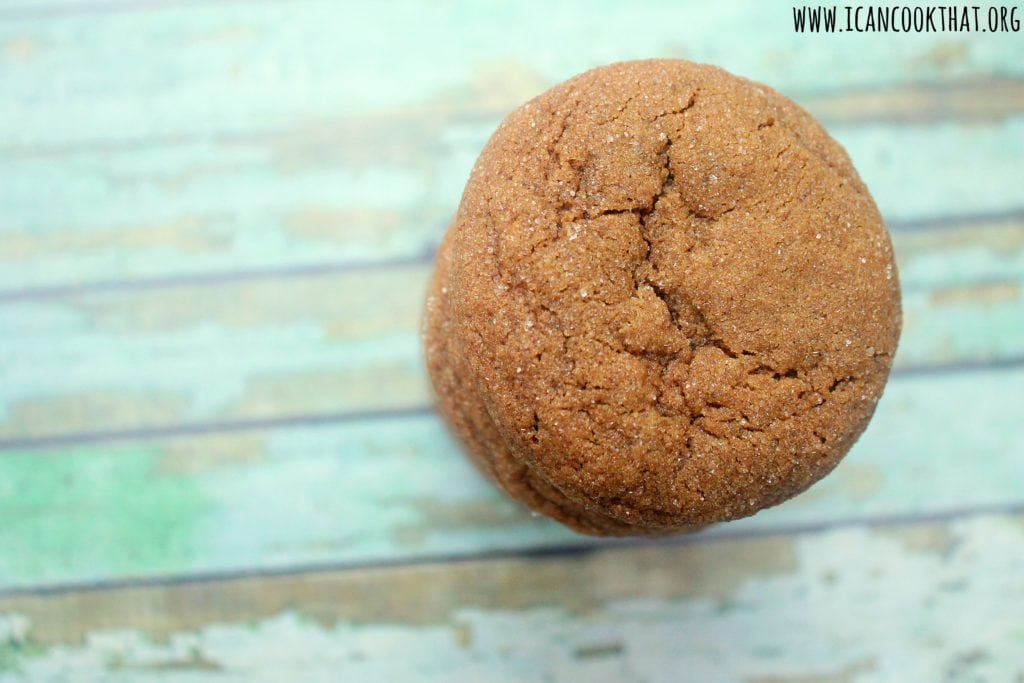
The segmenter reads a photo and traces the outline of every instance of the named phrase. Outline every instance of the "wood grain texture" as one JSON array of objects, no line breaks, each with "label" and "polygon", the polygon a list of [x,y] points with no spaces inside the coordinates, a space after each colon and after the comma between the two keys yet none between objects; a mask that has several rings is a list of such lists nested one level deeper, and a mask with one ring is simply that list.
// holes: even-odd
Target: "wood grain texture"
[{"label": "wood grain texture", "polygon": [[[509,98],[508,85],[528,94],[600,63],[654,56],[675,56],[713,63],[788,91],[842,90],[909,83],[939,83],[980,74],[1001,77],[1021,76],[1020,44],[1015,35],[903,35],[898,42],[887,35],[807,36],[793,33],[791,8],[751,3],[650,2],[630,7],[609,0],[565,2],[545,9],[542,21],[531,3],[495,3],[485,11],[464,3],[437,5],[406,0],[375,3],[344,14],[332,1],[311,0],[285,3],[136,3],[144,12],[72,12],[39,16],[0,10],[5,62],[12,74],[4,97],[14,105],[0,119],[19,145],[95,144],[197,134],[273,130],[288,120],[328,120],[340,111],[351,114],[413,108],[424,102],[450,104],[489,86],[492,96]],[[58,125],[74,114],[84,114],[72,126]],[[497,76],[506,87],[494,87]]]},{"label": "wood grain texture", "polygon": [[[1024,681],[1019,605],[1024,601],[1024,421],[1024,165],[1024,45],[1016,34],[796,35],[789,5],[696,1],[460,3],[206,2],[41,0],[0,9],[0,681],[278,681],[282,680],[607,681]],[[551,85],[596,64],[654,55],[708,61],[769,84],[807,106],[847,148],[892,228],[904,289],[906,322],[895,376],[868,431],[838,470],[804,495],[750,519],[667,543],[594,541],[527,514],[477,477],[430,410],[417,333],[421,298],[435,248],[481,146],[505,113]]]},{"label": "wood grain texture", "polygon": [[[300,566],[351,566],[598,544],[523,510],[506,499],[475,473],[434,417],[429,415],[327,424],[279,426],[275,428],[4,453],[0,458],[0,539],[0,586],[6,591],[65,584],[272,570]],[[871,426],[841,466],[806,494],[748,520],[712,528],[703,535],[743,533],[753,529],[785,530],[855,520],[941,516],[977,509],[1001,509],[1024,504],[1020,483],[1024,433],[1019,428],[1019,397],[1024,394],[1024,366],[974,371],[904,375],[891,382]]]},{"label": "wood grain texture", "polygon": [[[103,149],[70,150],[56,155],[13,152],[0,155],[0,172],[7,180],[0,189],[4,218],[0,225],[0,286],[4,292],[38,289],[61,284],[143,280],[174,275],[371,263],[379,260],[420,258],[435,247],[454,210],[473,161],[501,117],[489,115],[484,121],[460,120],[457,112],[451,120],[409,117],[394,122],[383,116],[315,125],[269,137],[174,142]],[[1024,211],[1019,160],[1024,153],[1024,116],[993,122],[955,122],[836,124],[829,129],[847,148],[888,221],[898,230],[902,223],[954,216],[964,217]]]},{"label": "wood grain texture", "polygon": [[[9,300],[0,304],[0,326],[11,334],[0,339],[0,358],[9,362],[0,391],[0,449],[27,446],[39,438],[84,439],[124,430],[158,430],[315,415],[345,415],[363,412],[427,407],[430,399],[422,366],[418,326],[430,262],[370,269],[297,273],[291,276],[174,283],[143,289],[100,289],[64,296]],[[1001,220],[934,225],[897,234],[896,250],[903,276],[905,324],[896,368],[910,369],[1024,358],[1024,217]]]},{"label": "wood grain texture", "polygon": [[1017,514],[976,516],[945,522],[837,528],[811,533],[609,549],[558,556],[299,575],[0,599],[0,681],[44,680],[165,681],[279,681],[300,671],[304,681],[369,680],[468,681],[596,681],[650,683],[684,680],[795,683],[810,681],[1017,681],[1024,675],[1019,656],[1024,644],[1018,608],[1024,594],[1024,517]]},{"label": "wood grain texture", "polygon": [[[4,106],[0,107],[0,209],[0,290],[16,290],[216,272],[278,269],[417,257],[435,245],[455,206],[474,156],[502,116],[548,86],[597,63],[647,56],[680,56],[714,62],[777,87],[818,113],[847,147],[890,222],[1024,209],[1019,196],[1024,48],[1010,36],[902,36],[899,43],[878,35],[809,38],[792,33],[789,7],[658,2],[634,9],[610,3],[558,3],[539,24],[530,5],[478,12],[459,4],[375,3],[355,17],[340,17],[331,2],[156,5],[131,13],[99,2],[96,12],[14,13],[0,24],[0,64],[5,74]],[[548,40],[547,48],[526,52],[516,47]],[[743,37],[722,51],[722,35]]]}]

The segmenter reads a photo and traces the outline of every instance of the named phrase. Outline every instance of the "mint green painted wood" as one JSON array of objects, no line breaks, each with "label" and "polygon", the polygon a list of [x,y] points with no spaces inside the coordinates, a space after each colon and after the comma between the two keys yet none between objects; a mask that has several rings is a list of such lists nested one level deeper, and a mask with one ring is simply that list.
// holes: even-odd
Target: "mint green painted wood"
[{"label": "mint green painted wood", "polygon": [[[258,278],[212,285],[203,282],[132,291],[99,291],[75,296],[0,303],[0,327],[10,333],[0,338],[0,359],[7,363],[0,389],[0,450],[5,440],[122,429],[156,428],[312,414],[331,414],[427,406],[430,399],[422,364],[418,326],[430,265],[420,265],[284,278]],[[905,323],[897,368],[985,362],[1024,358],[1024,222],[913,232],[895,244],[903,272]]]},{"label": "mint green painted wood", "polygon": [[[417,119],[381,124],[351,119],[253,139],[156,141],[152,144],[73,149],[58,154],[0,154],[0,204],[6,213],[0,224],[0,289],[11,289],[251,269],[278,269],[330,263],[418,257],[436,245],[456,206],[473,161],[500,119],[489,115],[484,121]],[[898,230],[902,222],[1023,211],[1024,116],[964,126],[950,121],[911,125],[887,123],[831,126],[832,133],[846,146],[887,219]]]},{"label": "mint green painted wood", "polygon": [[941,229],[896,231],[892,235],[899,266],[900,278],[904,288],[948,287],[983,281],[993,283],[1017,280],[1024,274],[1024,213],[978,220],[962,225],[945,225]]},{"label": "mint green painted wood", "polygon": [[[474,473],[433,415],[351,423],[286,427],[225,434],[3,453],[0,460],[0,585],[3,589],[130,577],[162,577],[226,571],[250,571],[330,563],[347,564],[530,549],[595,542],[517,508]],[[951,514],[959,510],[1024,504],[1020,481],[1024,434],[1019,428],[1020,395],[1024,395],[1024,367],[897,377],[890,384],[869,429],[836,472],[802,496],[750,519],[705,531],[707,537],[770,529],[776,532],[838,521]],[[147,529],[152,529],[153,537],[138,544]]]},{"label": "mint green painted wood", "polygon": [[[680,2],[464,5],[410,2],[176,3],[43,0],[29,8],[0,7],[0,680],[204,681],[352,680],[736,680],[753,681],[1024,680],[1019,606],[1024,598],[1021,397],[1024,393],[1024,202],[1024,45],[1017,35],[965,34],[796,36],[790,29],[790,5]],[[604,61],[676,55],[719,64],[788,93],[820,117],[847,148],[892,225],[905,291],[906,324],[895,376],[867,433],[839,469],[804,495],[748,520],[708,530],[684,544],[621,546],[585,538],[522,511],[476,475],[429,411],[416,330],[429,250],[439,238],[476,154],[503,114],[555,82]],[[594,550],[542,561],[519,557],[530,550]],[[154,585],[95,590],[96,583],[125,580]]]},{"label": "mint green painted wood", "polygon": [[791,7],[750,3],[646,2],[643,7],[577,0],[539,9],[530,3],[496,3],[480,9],[470,4],[426,4],[414,1],[372,3],[349,14],[332,2],[312,1],[281,4],[255,2],[150,6],[145,11],[89,12],[0,18],[0,43],[4,44],[5,100],[14,105],[2,111],[0,129],[16,131],[13,141],[20,147],[92,144],[274,130],[297,120],[315,124],[329,122],[339,111],[355,114],[457,101],[476,85],[503,72],[520,82],[553,83],[600,63],[655,56],[677,56],[710,62],[789,91],[832,90],[910,82],[938,82],[979,74],[1022,75],[1021,44],[1015,35],[928,34],[816,36],[794,34]]},{"label": "mint green painted wood", "polygon": [[818,533],[671,546],[651,545],[564,558],[518,559],[144,588],[0,601],[0,681],[97,680],[125,683],[168,681],[275,683],[300,671],[302,681],[466,681],[664,683],[682,680],[799,683],[810,681],[1016,681],[1024,672],[1019,655],[1024,645],[1018,607],[1024,598],[1024,518],[1017,514],[870,529],[840,528]]},{"label": "mint green painted wood", "polygon": [[[5,77],[0,109],[0,235],[0,290],[88,282],[414,256],[435,243],[455,206],[472,160],[502,115],[556,81],[603,62],[646,56],[682,56],[714,62],[777,87],[820,113],[851,153],[890,220],[1020,210],[1021,96],[1024,50],[1012,35],[904,35],[897,44],[884,34],[810,38],[792,33],[790,7],[650,3],[640,11],[625,6],[568,3],[545,9],[545,21],[528,5],[477,12],[465,6],[376,3],[353,21],[328,2],[276,4],[244,3],[153,7],[145,11],[60,12],[56,16],[16,14],[0,21],[0,65]],[[953,94],[926,86],[955,80]],[[722,50],[722,35],[745,37]],[[525,54],[517,45],[548,45]]]}]

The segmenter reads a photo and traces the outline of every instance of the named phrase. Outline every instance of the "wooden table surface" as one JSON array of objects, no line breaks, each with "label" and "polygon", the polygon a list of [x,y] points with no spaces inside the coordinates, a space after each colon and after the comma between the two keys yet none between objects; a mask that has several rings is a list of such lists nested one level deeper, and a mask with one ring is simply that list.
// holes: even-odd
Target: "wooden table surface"
[{"label": "wooden table surface", "polygon": [[[505,4],[40,0],[0,5],[0,681],[571,681],[598,682],[1024,681],[1024,41],[1021,34],[794,34],[789,3],[526,1]],[[468,466],[432,411],[420,355],[417,318],[433,253],[479,149],[507,111],[554,83],[601,62],[672,55],[718,64],[776,87],[805,106],[846,146],[891,227],[904,288],[905,328],[892,380],[867,433],[836,472],[806,494],[747,520],[668,541],[608,542],[577,535],[510,504]]]}]

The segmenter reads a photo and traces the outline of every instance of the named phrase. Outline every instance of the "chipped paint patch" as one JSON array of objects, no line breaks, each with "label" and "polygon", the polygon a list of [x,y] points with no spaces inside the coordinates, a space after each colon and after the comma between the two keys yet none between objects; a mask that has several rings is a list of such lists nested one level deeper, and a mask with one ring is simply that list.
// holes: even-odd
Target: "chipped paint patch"
[{"label": "chipped paint patch", "polygon": [[983,284],[976,285],[969,287],[960,287],[948,289],[937,289],[932,291],[929,297],[931,302],[939,306],[954,304],[988,304],[1015,301],[1020,297],[1020,284],[1016,282],[1005,282],[1007,283]]},{"label": "chipped paint patch", "polygon": [[964,41],[940,40],[929,47],[921,56],[921,63],[942,70],[947,70],[953,67],[961,65],[969,61],[970,45]]},{"label": "chipped paint patch", "polygon": [[15,62],[22,62],[30,60],[36,57],[42,51],[42,46],[40,42],[27,34],[10,38],[3,43],[2,50],[3,56],[8,60]]},{"label": "chipped paint patch", "polygon": [[876,669],[876,662],[866,659],[846,666],[837,671],[806,673],[791,675],[784,675],[755,676],[748,679],[748,683],[853,683],[858,680],[864,680],[863,674],[873,673]]},{"label": "chipped paint patch", "polygon": [[498,528],[519,525],[530,522],[531,516],[526,510],[506,499],[496,501],[492,499],[482,500],[451,501],[422,497],[414,499],[401,501],[402,504],[412,504],[418,512],[417,519],[413,522],[398,525],[394,532],[396,540],[399,544],[410,546],[423,546],[432,534],[449,532],[455,530],[479,528]]},{"label": "chipped paint patch", "polygon": [[825,500],[833,500],[837,497],[842,497],[855,502],[868,500],[882,488],[885,482],[884,476],[876,465],[851,460],[842,461],[830,474],[794,499],[791,504],[795,506],[813,505]]},{"label": "chipped paint patch", "polygon": [[[417,330],[422,299],[408,296],[411,291],[424,291],[429,272],[428,265],[398,266],[380,271],[299,272],[293,277],[218,282],[211,286],[187,283],[183,286],[79,298],[69,305],[90,320],[92,329],[99,332],[129,332],[136,335],[182,331],[200,327],[225,328],[229,331],[266,327],[298,326],[311,324],[341,331],[349,338],[374,334],[384,336],[398,332]],[[377,300],[387,300],[389,306],[367,307],[367,292],[373,292]]]},{"label": "chipped paint patch", "polygon": [[20,672],[20,662],[42,653],[43,649],[27,640],[27,635],[30,628],[30,620],[23,615],[15,613],[0,613],[0,676],[7,672]]},{"label": "chipped paint patch", "polygon": [[236,467],[242,465],[253,465],[263,460],[266,452],[266,438],[261,432],[236,434],[215,434],[209,435],[200,440],[192,439],[179,439],[168,441],[161,450],[161,454],[153,469],[154,476],[192,476],[226,467]]},{"label": "chipped paint patch", "polygon": [[70,391],[55,397],[25,398],[0,406],[6,418],[0,421],[0,437],[22,437],[61,433],[88,432],[97,429],[112,429],[179,422],[186,414],[186,400],[179,394],[155,392],[117,392],[109,390],[97,390]]},{"label": "chipped paint patch", "polygon": [[954,548],[957,541],[954,535],[946,525],[935,524],[889,529],[880,529],[877,533],[882,536],[889,536],[894,540],[901,543],[909,553],[928,553],[943,557],[947,556]]},{"label": "chipped paint patch", "polygon": [[300,209],[289,216],[286,221],[286,229],[292,234],[303,239],[325,242],[348,241],[370,244],[377,244],[388,241],[396,231],[411,220],[422,220],[420,216],[410,216],[391,208],[353,207],[342,209],[322,207]]},{"label": "chipped paint patch", "polygon": [[[14,260],[64,256],[69,252],[78,252],[80,257],[89,251],[101,251],[108,248],[114,242],[127,249],[148,250],[185,254],[199,254],[227,248],[231,240],[218,229],[216,221],[208,217],[189,216],[158,224],[136,224],[88,230],[40,231],[22,231],[6,235],[0,243],[0,260]],[[111,273],[118,277],[124,273]]]},{"label": "chipped paint patch", "polygon": [[312,413],[335,414],[347,411],[397,410],[428,405],[430,401],[430,394],[425,374],[421,372],[418,364],[404,363],[399,359],[387,359],[380,362],[368,362],[338,370],[329,365],[321,369],[295,372],[279,376],[266,375],[253,377],[247,382],[243,396],[224,413],[229,416],[275,415],[293,413]]},{"label": "chipped paint patch", "polygon": [[[943,525],[954,542],[948,554],[919,553],[889,533],[854,527],[788,539],[744,539],[692,545],[610,549],[591,556],[464,563],[246,580],[209,585],[178,585],[93,594],[90,603],[48,608],[55,598],[0,600],[0,613],[16,614],[19,641],[38,644],[35,654],[16,654],[12,663],[27,680],[44,680],[55,672],[141,683],[161,680],[168,672],[202,674],[206,681],[272,682],[300,666],[305,681],[416,679],[430,681],[612,681],[619,683],[675,683],[683,671],[689,680],[735,680],[767,682],[930,680],[1012,680],[1024,637],[1017,612],[1024,595],[1024,533],[1019,516],[975,517]],[[74,613],[83,632],[70,645],[48,639],[53,623]],[[182,623],[164,622],[159,636],[139,621],[159,608],[178,611]],[[790,547],[792,565],[780,572],[760,562],[770,546]],[[722,572],[737,577],[723,593]],[[0,682],[20,680],[9,671],[0,673]],[[734,604],[731,610],[718,609],[723,596]],[[95,620],[107,610],[103,628]]]}]

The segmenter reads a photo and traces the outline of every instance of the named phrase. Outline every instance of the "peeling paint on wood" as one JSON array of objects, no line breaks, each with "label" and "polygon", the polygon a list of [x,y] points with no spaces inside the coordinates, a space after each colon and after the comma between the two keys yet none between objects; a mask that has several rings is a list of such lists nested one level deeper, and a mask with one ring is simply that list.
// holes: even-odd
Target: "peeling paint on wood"
[{"label": "peeling paint on wood", "polygon": [[[56,159],[10,154],[0,156],[0,173],[8,180],[0,189],[0,201],[7,210],[0,234],[14,234],[9,246],[0,247],[0,282],[5,290],[120,279],[343,262],[366,263],[383,258],[417,258],[437,244],[456,206],[472,164],[500,116],[481,124],[456,123],[444,129],[420,123],[414,133],[385,130],[344,134],[344,122],[325,127],[326,132],[301,131],[289,145],[311,149],[309,162],[280,167],[270,141],[170,143],[111,151],[75,151]],[[889,223],[1022,210],[1019,160],[1024,152],[1024,115],[998,123],[973,125],[944,122],[916,126],[882,125],[831,128],[847,148]],[[397,137],[431,141],[416,159],[378,160],[368,167],[361,161],[336,158],[341,150],[364,144],[372,154],[379,140]],[[417,148],[416,144],[401,144],[405,156]]]},{"label": "peeling paint on wood", "polygon": [[[214,283],[198,282],[135,290],[97,291],[74,296],[0,303],[0,326],[12,334],[0,338],[0,359],[10,362],[0,389],[0,449],[18,439],[130,429],[150,429],[241,420],[424,407],[431,401],[420,355],[419,318],[430,265],[425,263],[363,271],[335,272]],[[897,369],[988,363],[1024,358],[1024,299],[1016,295],[1024,278],[1024,250],[1005,248],[1009,234],[1024,239],[1024,221],[977,228],[978,238],[967,249],[958,229],[914,233],[896,245],[904,275],[904,331],[896,361]],[[1008,278],[991,282],[990,274]]]},{"label": "peeling paint on wood", "polygon": [[[637,57],[676,56],[715,62],[785,91],[820,115],[849,150],[890,222],[1020,209],[1022,49],[1012,35],[902,35],[897,50],[890,36],[865,34],[827,41],[793,34],[788,7],[647,3],[644,8],[568,3],[544,10],[551,23],[537,22],[533,10],[502,8],[506,21],[455,6],[444,8],[416,3],[367,8],[357,25],[338,21],[329,3],[305,2],[283,5],[149,6],[144,11],[23,16],[0,22],[0,61],[6,77],[0,130],[10,131],[0,142],[1,233],[10,236],[0,248],[0,281],[3,290],[128,278],[417,256],[436,242],[455,207],[472,161],[502,115],[559,80],[599,63]],[[511,59],[505,45],[542,43],[546,33],[556,47]],[[407,50],[380,50],[396,39],[380,35],[383,25],[402,32]],[[724,36],[745,36],[723,52],[720,40]],[[621,36],[643,34],[645,41],[621,41]]]},{"label": "peeling paint on wood", "polygon": [[[195,680],[210,681],[275,681],[295,670],[307,681],[359,680],[668,682],[681,680],[759,682],[945,680],[1014,680],[1022,673],[1019,655],[1024,643],[1017,607],[1024,596],[1024,525],[1020,516],[991,515],[943,523],[926,523],[880,529],[842,528],[806,534],[678,545],[664,542],[551,558],[498,560],[365,571],[316,573],[268,578],[0,599],[0,641],[5,664],[0,681],[46,680],[58,674],[115,681]],[[941,555],[914,545],[921,536],[949,537],[949,550]]]},{"label": "peeling paint on wood", "polygon": [[[471,556],[485,552],[513,552],[595,544],[514,505],[475,473],[433,415],[318,425],[296,425],[260,430],[7,452],[0,456],[0,533],[0,587],[9,588],[142,577],[193,576],[215,572],[266,571],[289,566],[329,564],[349,566],[375,562]],[[991,424],[1019,425],[1019,398],[1024,392],[1024,368],[902,376],[891,383],[868,430],[839,468],[807,493],[753,518],[708,529],[706,536],[801,528],[842,521],[956,515],[971,509],[998,509],[1021,504],[1020,474],[1024,435],[1019,429],[991,429]],[[157,525],[148,537],[144,531],[150,523]]]},{"label": "peeling paint on wood", "polygon": [[[0,681],[182,681],[377,680],[642,682],[701,680],[757,682],[1024,680],[1019,606],[1024,600],[1021,398],[1024,394],[1024,175],[1024,46],[1014,34],[797,35],[787,5],[662,1],[493,4],[485,12],[460,3],[366,2],[357,10],[321,0],[282,3],[45,1],[0,11]],[[811,109],[846,147],[891,225],[904,288],[906,323],[895,376],[867,433],[841,467],[807,494],[751,519],[669,543],[596,542],[526,514],[477,477],[428,409],[416,327],[429,262],[480,147],[506,112],[557,81],[600,63],[654,55],[710,61],[775,87]]]}]

